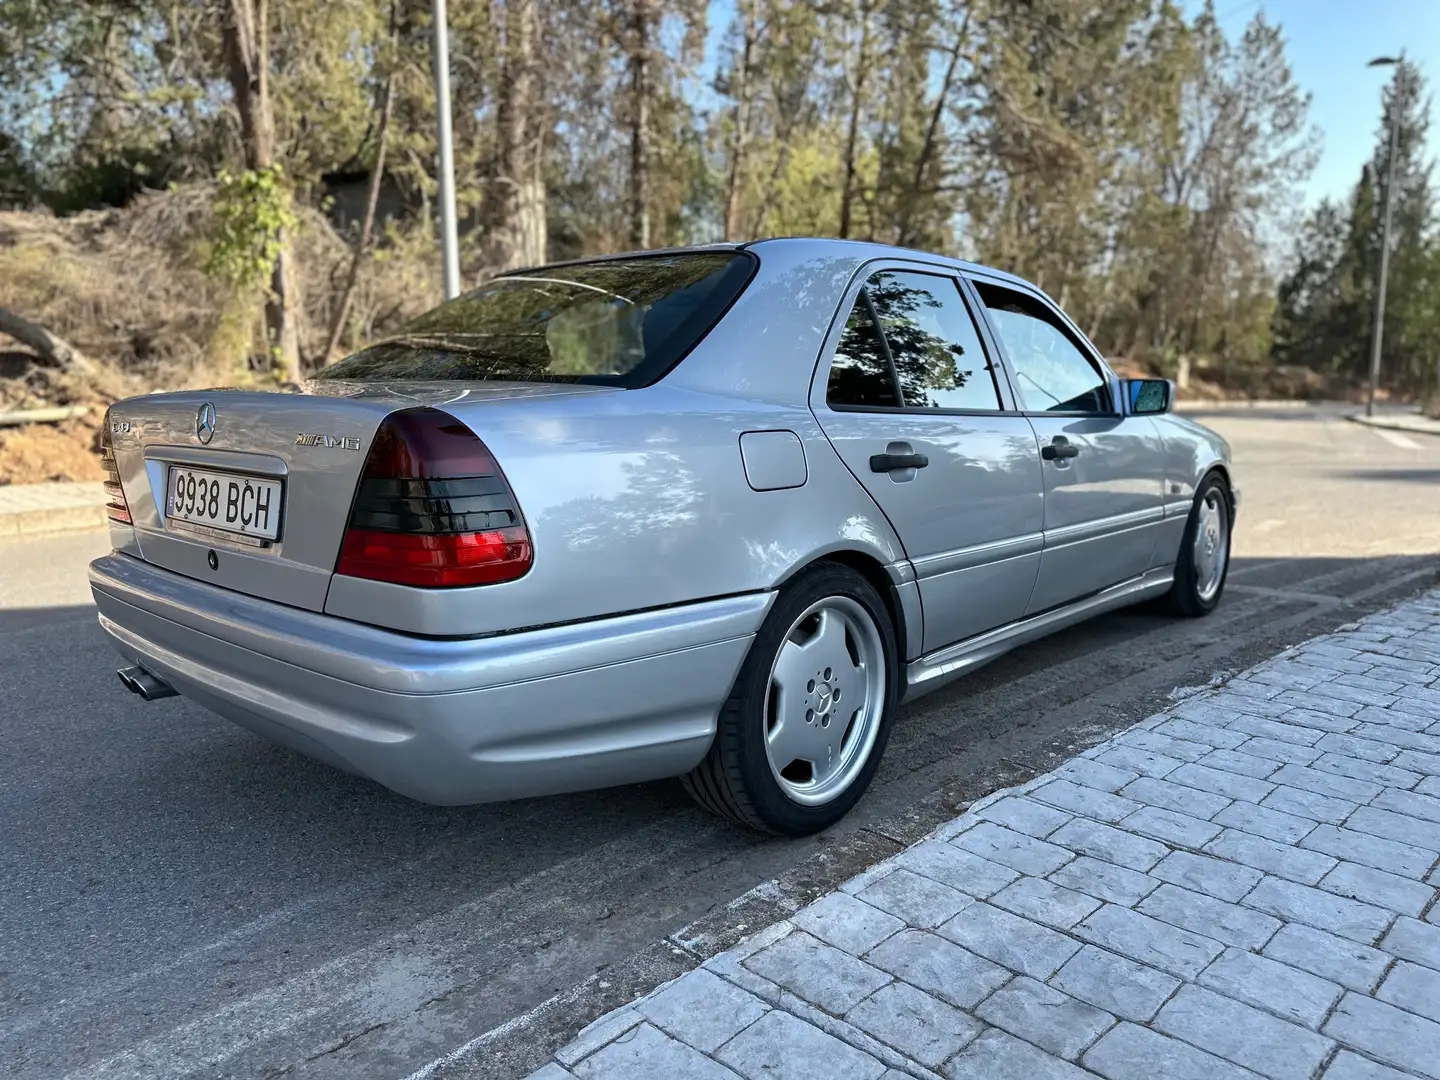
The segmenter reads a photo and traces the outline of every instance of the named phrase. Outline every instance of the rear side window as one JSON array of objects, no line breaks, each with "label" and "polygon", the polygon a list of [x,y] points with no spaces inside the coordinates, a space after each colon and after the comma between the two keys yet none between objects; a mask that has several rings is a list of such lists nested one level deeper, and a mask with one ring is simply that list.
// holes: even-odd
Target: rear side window
[{"label": "rear side window", "polygon": [[492,380],[534,382],[573,382],[636,388],[655,382],[681,360],[709,331],[749,282],[757,261],[744,252],[687,252],[658,256],[645,256],[542,269],[500,277],[415,319],[396,333],[324,369],[316,378],[359,381]]},{"label": "rear side window", "polygon": [[832,362],[826,400],[830,405],[853,408],[902,405],[912,409],[994,411],[1002,408],[991,366],[984,352],[974,322],[953,278],[921,273],[886,271],[871,276],[858,296]]}]

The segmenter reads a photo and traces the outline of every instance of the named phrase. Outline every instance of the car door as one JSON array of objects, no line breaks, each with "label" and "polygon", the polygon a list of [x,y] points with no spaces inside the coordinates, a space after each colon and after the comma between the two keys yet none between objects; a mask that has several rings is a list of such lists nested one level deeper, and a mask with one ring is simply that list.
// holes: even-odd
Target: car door
[{"label": "car door", "polygon": [[957,277],[940,268],[879,264],[862,280],[852,285],[831,334],[812,389],[812,406],[824,431],[851,472],[865,486],[895,528],[915,569],[923,613],[923,652],[929,652],[1023,616],[1036,580],[1042,543],[1043,491],[1038,449],[1030,423],[1011,407],[1008,385],[984,347]]},{"label": "car door", "polygon": [[1013,380],[1013,393],[1033,428],[1040,449],[1044,482],[1044,545],[1037,581],[1027,612],[1033,614],[1097,592],[1145,572],[1151,565],[1163,516],[1163,452],[1155,425],[1146,417],[1124,415],[1114,397],[1114,379],[1078,330],[1042,294],[976,275],[970,278],[983,306],[986,319]]}]

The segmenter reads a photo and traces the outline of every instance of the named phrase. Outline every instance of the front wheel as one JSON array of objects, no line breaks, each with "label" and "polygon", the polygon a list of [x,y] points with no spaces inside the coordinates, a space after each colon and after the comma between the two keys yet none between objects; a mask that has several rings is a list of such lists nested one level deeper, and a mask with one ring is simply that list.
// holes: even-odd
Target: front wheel
[{"label": "front wheel", "polygon": [[1171,610],[1188,618],[1208,615],[1218,605],[1228,573],[1232,528],[1232,505],[1224,479],[1212,472],[1201,483],[1189,516],[1175,567],[1174,582],[1168,598]]},{"label": "front wheel", "polygon": [[894,630],[884,604],[874,587],[859,573],[845,566],[824,564],[802,573],[782,590],[751,648],[729,697],[719,714],[715,738],[704,762],[681,780],[689,793],[710,811],[760,831],[796,836],[817,832],[840,820],[860,799],[875,773],[884,750],[898,699],[898,662]]}]

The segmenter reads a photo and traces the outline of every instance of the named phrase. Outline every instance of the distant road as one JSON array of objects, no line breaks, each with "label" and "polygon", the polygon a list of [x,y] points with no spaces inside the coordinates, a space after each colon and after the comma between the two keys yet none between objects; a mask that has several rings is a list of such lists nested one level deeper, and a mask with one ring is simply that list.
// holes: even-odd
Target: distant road
[{"label": "distant road", "polygon": [[[145,705],[122,691],[89,603],[83,567],[107,546],[98,534],[0,544],[0,1036],[0,1074],[10,1079],[298,1076],[358,1080],[398,1077],[823,848],[827,839],[763,842],[695,810],[673,782],[464,810],[427,808],[273,746],[179,699]],[[1440,579],[1440,439],[1377,432],[1346,421],[1341,409],[1229,409],[1188,413],[1222,431],[1234,447],[1244,494],[1229,593],[1213,618],[1184,623],[1146,612],[1117,613],[1029,647],[904,710],[876,785],[843,829],[873,824],[955,778],[972,795],[1052,765],[1070,746],[1149,715],[1173,688],[1200,684]]]}]

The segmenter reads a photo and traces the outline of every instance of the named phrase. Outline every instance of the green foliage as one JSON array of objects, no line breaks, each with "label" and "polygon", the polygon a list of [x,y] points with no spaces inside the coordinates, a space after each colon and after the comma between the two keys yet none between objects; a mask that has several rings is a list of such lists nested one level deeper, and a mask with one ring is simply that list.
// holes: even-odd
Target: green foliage
[{"label": "green foliage", "polygon": [[281,251],[282,232],[295,228],[296,220],[282,169],[277,166],[263,170],[248,170],[235,174],[220,172],[214,206],[214,220],[205,260],[205,269],[208,274],[238,289],[248,289],[263,285],[269,281]]}]

